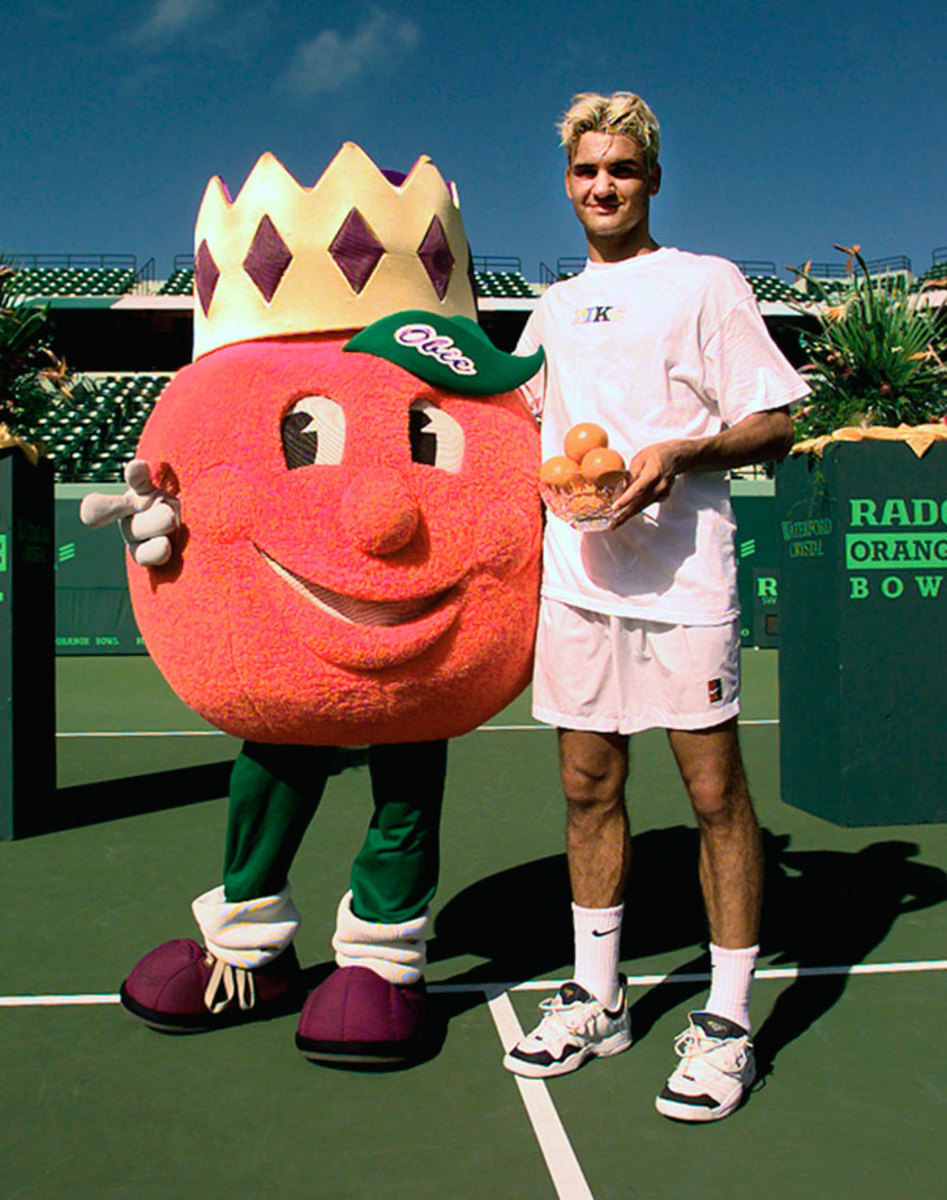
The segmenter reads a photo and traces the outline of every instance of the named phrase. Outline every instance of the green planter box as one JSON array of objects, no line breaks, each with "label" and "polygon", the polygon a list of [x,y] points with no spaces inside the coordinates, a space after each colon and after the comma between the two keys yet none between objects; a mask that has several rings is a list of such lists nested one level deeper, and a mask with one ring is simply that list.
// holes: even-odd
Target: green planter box
[{"label": "green planter box", "polygon": [[822,458],[795,456],[782,464],[777,474],[777,513],[781,534],[779,571],[781,770],[781,795],[786,803],[846,826],[947,821],[947,738],[944,726],[944,684],[947,657],[947,443],[938,443],[921,460],[903,443],[834,443]]},{"label": "green planter box", "polygon": [[29,832],[54,800],[56,783],[53,533],[53,471],[48,459],[32,465],[18,448],[0,449],[0,841]]}]

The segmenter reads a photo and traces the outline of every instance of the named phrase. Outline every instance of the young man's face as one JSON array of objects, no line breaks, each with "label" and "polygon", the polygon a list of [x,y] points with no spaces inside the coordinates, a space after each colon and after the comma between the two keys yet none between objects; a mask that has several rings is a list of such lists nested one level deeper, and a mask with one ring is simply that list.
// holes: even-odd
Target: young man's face
[{"label": "young man's face", "polygon": [[586,131],[581,137],[565,175],[566,190],[591,246],[601,243],[605,248],[611,242],[633,252],[651,243],[648,221],[650,196],[657,194],[660,184],[660,167],[656,164],[648,171],[643,149],[635,140],[625,135]]}]

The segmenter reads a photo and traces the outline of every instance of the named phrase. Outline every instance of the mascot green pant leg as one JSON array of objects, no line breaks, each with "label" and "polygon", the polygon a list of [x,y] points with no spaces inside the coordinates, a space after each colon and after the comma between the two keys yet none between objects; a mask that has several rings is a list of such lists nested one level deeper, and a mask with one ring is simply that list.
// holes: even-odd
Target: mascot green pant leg
[{"label": "mascot green pant leg", "polygon": [[[246,742],[235,763],[231,778],[229,814],[222,885],[196,899],[193,908],[207,947],[219,958],[245,970],[267,965],[289,947],[299,926],[299,915],[293,903],[288,876],[295,854],[319,804],[338,752],[334,748],[268,745]],[[350,892],[342,899],[334,942],[338,961],[374,966],[394,983],[416,982],[423,968],[423,935],[427,922],[427,909],[437,886],[439,862],[439,825],[446,769],[447,741],[371,746],[367,752],[375,807],[364,843],[352,866]],[[392,970],[392,940],[400,938],[414,947],[408,962]],[[369,946],[378,930],[383,964],[375,964]]]},{"label": "mascot green pant leg", "polygon": [[[439,831],[447,755],[446,741],[426,743],[372,746],[367,752],[375,810],[362,848],[353,864],[351,879],[353,913],[363,920],[386,923],[409,921],[425,910],[436,890],[439,862]],[[244,902],[280,892],[286,887],[290,866],[319,802],[337,757],[335,748],[280,746],[247,743],[235,763],[231,777],[230,806],[223,877],[225,901]]]}]

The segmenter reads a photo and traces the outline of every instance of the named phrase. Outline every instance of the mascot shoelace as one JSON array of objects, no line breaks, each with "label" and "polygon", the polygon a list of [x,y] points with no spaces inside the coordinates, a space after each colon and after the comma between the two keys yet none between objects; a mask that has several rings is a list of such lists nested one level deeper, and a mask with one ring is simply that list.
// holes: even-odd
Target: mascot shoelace
[{"label": "mascot shoelace", "polygon": [[234,200],[217,177],[207,186],[195,234],[195,356],[164,391],[145,427],[123,497],[86,496],[82,520],[97,526],[119,518],[128,547],[129,584],[138,623],[154,661],[183,701],[219,728],[245,740],[232,772],[222,882],[191,905],[204,941],[175,940],[155,948],[136,965],[120,989],[124,1008],[155,1029],[173,1031],[207,1030],[299,1008],[305,991],[293,941],[300,922],[287,879],[292,861],[332,772],[338,746],[367,746],[374,812],[336,915],[335,968],[303,1004],[295,1041],[307,1058],[341,1064],[404,1062],[420,1052],[425,1036],[424,949],[439,863],[439,825],[449,738],[469,731],[513,700],[528,680],[537,607],[540,540],[537,431],[518,389],[542,363],[498,352],[477,325],[468,251],[455,191],[423,156],[407,176],[380,171],[358,147],[347,142],[313,188],[303,188],[269,153],[261,158]]}]

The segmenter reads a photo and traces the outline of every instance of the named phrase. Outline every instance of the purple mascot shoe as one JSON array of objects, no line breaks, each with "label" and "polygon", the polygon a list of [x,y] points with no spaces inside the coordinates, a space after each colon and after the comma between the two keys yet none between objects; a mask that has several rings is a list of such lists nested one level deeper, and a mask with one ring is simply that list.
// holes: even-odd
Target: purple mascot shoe
[{"label": "purple mascot shoe", "polygon": [[155,1030],[175,1033],[202,1032],[262,1019],[298,1010],[304,994],[302,977],[295,949],[291,946],[268,965],[250,970],[234,967],[217,958],[192,939],[178,939],[160,945],[140,959],[120,988],[121,1003],[128,1012]]},{"label": "purple mascot shoe", "polygon": [[296,1036],[297,1048],[310,1060],[338,1065],[386,1065],[402,1063],[417,1057],[425,1044],[426,994],[423,979],[412,985],[396,985],[385,980],[369,968],[360,966],[337,967],[309,997],[302,1011]]}]

